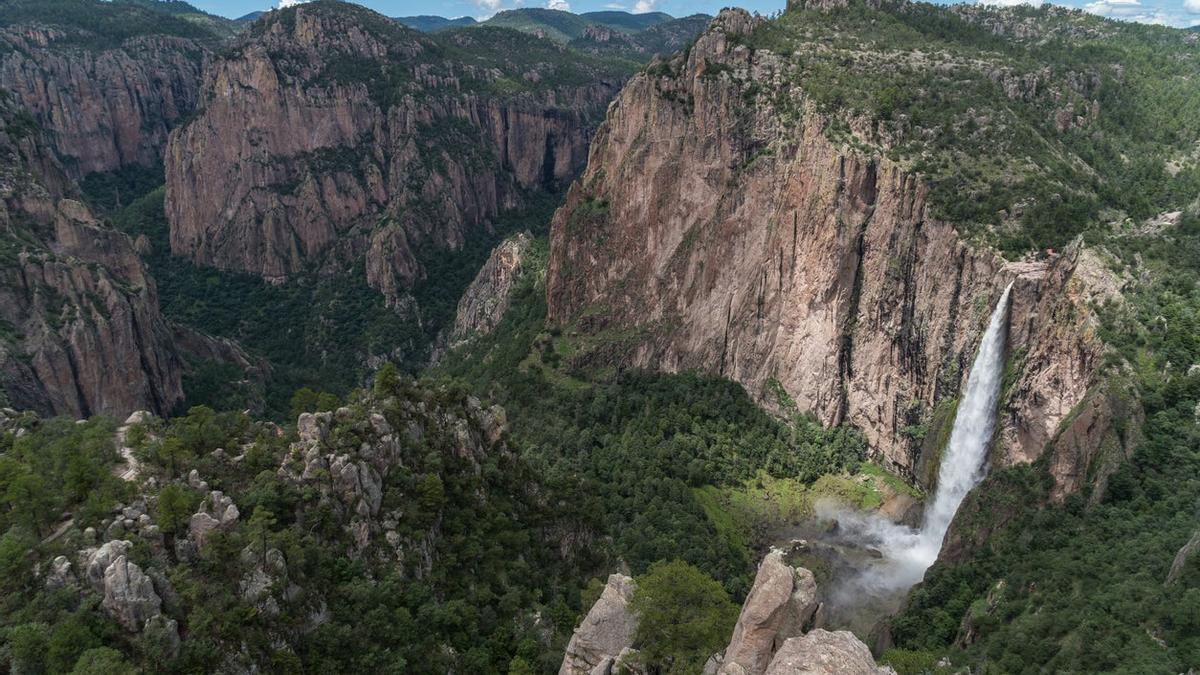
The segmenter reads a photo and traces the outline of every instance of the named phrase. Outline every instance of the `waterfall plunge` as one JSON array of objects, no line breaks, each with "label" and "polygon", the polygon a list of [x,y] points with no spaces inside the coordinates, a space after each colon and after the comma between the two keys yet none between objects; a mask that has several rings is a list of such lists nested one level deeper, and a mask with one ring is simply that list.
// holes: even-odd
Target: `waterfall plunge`
[{"label": "waterfall plunge", "polygon": [[930,564],[935,560],[952,519],[966,495],[984,476],[987,448],[994,432],[996,408],[1003,371],[1003,359],[1007,330],[1007,310],[1012,283],[1005,289],[992,314],[959,404],[949,440],[940,465],[935,499],[926,512],[921,534]]},{"label": "waterfall plunge", "polygon": [[824,518],[835,518],[843,535],[877,549],[882,556],[833,588],[834,603],[847,607],[864,606],[904,591],[922,579],[925,571],[936,560],[949,526],[964,497],[984,476],[987,449],[995,428],[995,415],[1003,368],[1003,359],[1007,330],[1007,313],[1011,288],[1010,283],[1000,298],[991,316],[959,402],[950,437],[941,459],[936,494],[926,510],[923,526],[918,530],[897,524],[875,515],[844,511],[831,504],[818,504],[818,515]]}]

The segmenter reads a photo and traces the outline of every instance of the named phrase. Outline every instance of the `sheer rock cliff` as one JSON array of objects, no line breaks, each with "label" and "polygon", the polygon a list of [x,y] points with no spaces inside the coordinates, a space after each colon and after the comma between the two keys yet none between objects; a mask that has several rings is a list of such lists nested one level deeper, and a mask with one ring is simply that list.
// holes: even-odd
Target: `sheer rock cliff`
[{"label": "sheer rock cliff", "polygon": [[0,87],[7,89],[47,133],[48,142],[70,176],[77,179],[93,172],[113,171],[130,165],[157,166],[171,129],[194,110],[201,81],[201,73],[210,56],[207,47],[189,39],[165,35],[134,36],[120,44],[98,48],[80,45],[91,37],[76,30],[36,25],[16,25],[0,31]]},{"label": "sheer rock cliff", "polygon": [[41,413],[83,417],[103,413],[123,416],[141,408],[166,413],[182,398],[179,359],[171,345],[170,332],[159,311],[156,289],[127,236],[96,220],[84,205],[71,197],[71,184],[37,131],[24,123],[12,102],[0,106],[0,154],[5,157],[0,175],[0,257],[5,260],[0,278],[0,382],[9,404]]},{"label": "sheer rock cliff", "polygon": [[[246,37],[205,72],[198,117],[172,134],[166,153],[166,203],[172,251],[200,264],[252,273],[277,281],[311,268],[337,272],[363,265],[368,282],[395,303],[423,274],[419,249],[455,249],[500,214],[527,204],[529,197],[567,183],[585,163],[589,138],[620,82],[599,77],[578,82],[561,75],[564,61],[517,65],[471,58],[494,48],[492,41],[511,38],[508,31],[478,30],[437,38],[413,32],[361,8],[328,3],[273,12],[250,29]],[[562,50],[539,42],[541,50]]]},{"label": "sheer rock cliff", "polygon": [[[892,469],[916,478],[923,456],[937,451],[921,441],[937,403],[957,397],[991,309],[1006,284],[1014,283],[1009,344],[1009,370],[993,463],[1033,461],[1094,386],[1101,349],[1088,303],[1112,284],[1080,245],[1027,262],[1009,263],[991,249],[970,242],[932,215],[923,178],[882,154],[834,137],[833,126],[848,126],[853,136],[880,141],[867,121],[818,112],[799,85],[787,84],[788,60],[765,49],[750,50],[741,38],[762,20],[741,11],[724,10],[691,49],[634,77],[615,101],[591,148],[588,166],[553,221],[546,293],[550,320],[567,331],[614,338],[584,357],[611,365],[678,371],[697,369],[731,377],[769,406],[777,382],[799,407],[829,425],[849,423],[861,428],[873,451]],[[1063,477],[1089,460],[1077,455]]]}]

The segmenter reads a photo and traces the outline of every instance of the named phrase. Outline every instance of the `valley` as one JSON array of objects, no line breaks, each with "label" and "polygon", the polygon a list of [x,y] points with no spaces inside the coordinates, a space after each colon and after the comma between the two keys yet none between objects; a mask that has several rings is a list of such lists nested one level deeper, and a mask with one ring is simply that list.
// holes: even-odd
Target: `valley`
[{"label": "valley", "polygon": [[13,673],[302,672],[656,674],[1181,672],[1200,667],[1200,91],[1200,47],[1191,31],[1108,19],[1060,6],[937,5],[897,0],[792,0],[770,17],[732,7],[679,18],[664,13],[521,8],[476,17],[388,16],[354,3],[319,0],[228,19],[175,0],[13,0],[0,7],[0,479],[0,669]]}]

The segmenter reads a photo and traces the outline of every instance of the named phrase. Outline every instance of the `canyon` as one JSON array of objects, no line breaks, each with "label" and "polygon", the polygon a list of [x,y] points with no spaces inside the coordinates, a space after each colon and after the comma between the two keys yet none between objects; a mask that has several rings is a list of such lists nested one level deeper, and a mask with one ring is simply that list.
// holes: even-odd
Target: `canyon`
[{"label": "canyon", "polygon": [[[370,284],[396,306],[422,275],[421,250],[457,250],[502,213],[521,208],[533,195],[553,191],[571,179],[585,161],[589,137],[624,75],[596,61],[564,61],[567,55],[547,43],[537,42],[524,61],[493,68],[512,35],[485,28],[444,38],[419,34],[352,6],[325,3],[265,17],[206,71],[200,97],[200,114],[172,134],[165,153],[167,210],[173,252],[203,265],[252,273],[277,283],[310,268],[340,274],[359,266]],[[450,49],[464,54],[453,62],[442,58]],[[526,92],[515,96],[502,94],[508,87]]]},{"label": "canyon", "polygon": [[154,167],[160,163],[170,130],[195,110],[203,72],[208,62],[215,37],[203,35],[188,37],[171,34],[169,21],[156,28],[164,32],[133,35],[123,41],[94,31],[95,27],[70,24],[68,19],[51,27],[37,20],[0,29],[0,83],[46,132],[47,142],[69,176],[77,180],[93,173],[111,172],[130,166]]},{"label": "canyon", "polygon": [[919,673],[952,670],[1184,672],[1200,659],[1200,557],[1193,502],[1200,480],[1199,155],[1200,51],[1182,30],[1116,22],[1061,7],[944,6],[892,0],[796,0],[772,17],[727,8],[714,18],[518,9],[478,23],[414,16],[425,33],[351,2],[316,0],[234,21],[162,0],[15,0],[0,9],[0,671],[144,670],[582,673]]}]

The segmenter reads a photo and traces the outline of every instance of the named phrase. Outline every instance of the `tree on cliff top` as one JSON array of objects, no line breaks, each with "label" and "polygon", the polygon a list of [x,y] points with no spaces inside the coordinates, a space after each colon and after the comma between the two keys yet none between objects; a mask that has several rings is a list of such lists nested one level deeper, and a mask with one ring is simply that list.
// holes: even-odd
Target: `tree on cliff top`
[{"label": "tree on cliff top", "polygon": [[635,641],[647,666],[663,673],[698,673],[710,655],[721,649],[733,629],[739,610],[719,583],[688,563],[677,560],[654,563],[646,574],[637,579],[637,588],[630,605],[639,618]]}]

